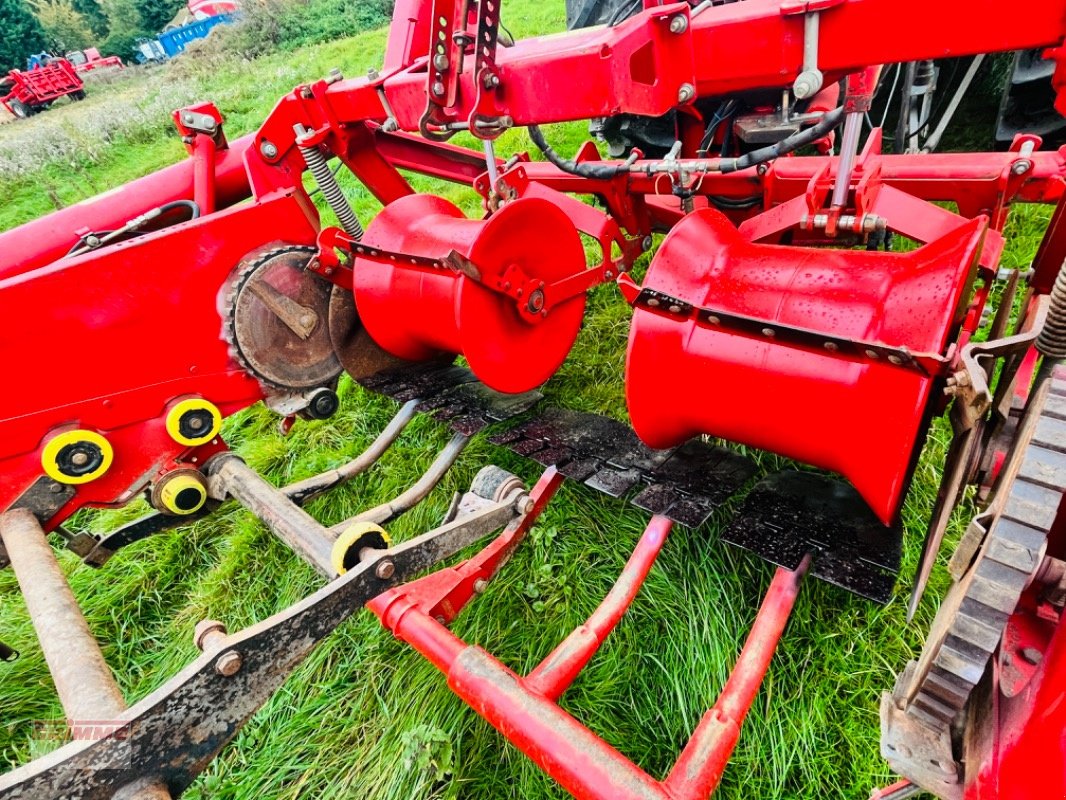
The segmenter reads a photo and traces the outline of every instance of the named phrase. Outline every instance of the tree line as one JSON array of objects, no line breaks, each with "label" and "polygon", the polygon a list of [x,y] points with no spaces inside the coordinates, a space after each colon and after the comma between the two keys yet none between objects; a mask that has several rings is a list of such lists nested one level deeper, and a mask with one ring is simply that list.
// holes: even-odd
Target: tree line
[{"label": "tree line", "polygon": [[0,0],[0,76],[13,68],[24,68],[28,55],[44,51],[63,53],[92,46],[98,47],[102,53],[129,57],[135,52],[138,39],[153,36],[162,30],[184,4],[184,0]]}]

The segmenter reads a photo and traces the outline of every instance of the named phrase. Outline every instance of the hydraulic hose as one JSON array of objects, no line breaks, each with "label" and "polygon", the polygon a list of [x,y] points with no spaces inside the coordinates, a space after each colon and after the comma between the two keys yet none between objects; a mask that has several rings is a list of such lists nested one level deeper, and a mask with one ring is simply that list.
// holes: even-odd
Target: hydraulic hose
[{"label": "hydraulic hose", "polygon": [[618,164],[579,163],[571,159],[566,159],[559,155],[546,141],[538,125],[529,125],[528,131],[532,141],[550,162],[564,172],[589,179],[608,180],[628,172],[631,161],[635,159]]},{"label": "hydraulic hose", "polygon": [[773,160],[794,151],[800,147],[810,144],[825,136],[839,125],[845,115],[844,107],[840,106],[824,115],[822,119],[810,128],[794,133],[774,145],[755,150],[733,159],[723,159],[720,163],[720,172],[727,173],[744,169]]}]

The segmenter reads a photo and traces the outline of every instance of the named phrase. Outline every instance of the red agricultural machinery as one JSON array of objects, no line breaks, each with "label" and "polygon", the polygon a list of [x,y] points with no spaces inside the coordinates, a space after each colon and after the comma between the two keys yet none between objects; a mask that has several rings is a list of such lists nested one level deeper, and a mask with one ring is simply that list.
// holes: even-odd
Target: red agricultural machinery
[{"label": "red agricultural machinery", "polygon": [[0,102],[16,117],[25,118],[49,108],[56,99],[66,96],[75,101],[81,101],[86,95],[83,81],[70,61],[64,58],[50,58],[47,63],[39,64],[28,70],[11,70],[8,75],[0,79]]},{"label": "red agricultural machinery", "polygon": [[[69,720],[118,720],[120,731],[74,742],[0,777],[0,798],[176,797],[184,791],[318,642],[363,606],[441,670],[452,690],[577,798],[703,799],[715,790],[807,574],[884,603],[901,568],[901,510],[930,421],[947,414],[955,433],[912,593],[912,610],[928,579],[952,511],[973,486],[981,505],[950,561],[955,579],[922,651],[885,690],[881,708],[882,754],[904,779],[878,797],[1048,798],[1066,795],[1066,510],[1066,155],[1023,133],[1006,152],[921,153],[924,66],[939,58],[1045,47],[1055,62],[1055,87],[1066,83],[1066,0],[1012,6],[997,0],[764,0],[645,3],[603,25],[523,42],[501,36],[500,0],[399,0],[383,66],[358,79],[335,73],[285,95],[256,133],[229,142],[218,110],[206,102],[174,113],[189,160],[0,236],[0,357],[19,389],[5,392],[0,413],[0,534]],[[730,498],[737,515],[721,536],[779,565],[728,682],[665,778],[649,775],[556,704],[633,600],[674,523],[697,527]],[[145,699],[127,708],[57,564],[48,533],[97,568],[128,544],[209,513],[227,498],[241,503],[326,579],[321,589],[294,606],[235,634],[207,620],[195,632],[203,654]],[[565,478],[628,500],[653,516],[617,584],[596,612],[528,675],[519,675],[447,627],[504,566]],[[332,415],[340,373],[403,404],[371,448],[352,462],[279,490],[230,452],[220,435],[221,419],[260,400],[287,420]],[[632,311],[625,380],[631,425],[544,405],[536,389],[561,366],[581,328],[588,288],[613,282]],[[327,528],[302,509],[304,502],[366,471],[417,413],[432,415],[456,431],[425,476],[393,501]],[[382,526],[426,496],[471,438],[492,424],[491,440],[546,467],[534,487],[487,466],[439,528],[393,543]],[[1056,206],[1031,270],[1000,270],[1006,221],[1014,203]],[[104,537],[67,534],[62,523],[81,508],[120,506],[144,494],[156,511]],[[912,104],[899,112],[906,152],[887,154],[870,106],[894,64]],[[605,161],[590,143],[570,158],[555,151],[540,124],[592,119],[618,156]],[[338,159],[384,206],[365,229],[335,178],[328,161]],[[484,211],[471,218],[444,197],[412,190],[411,172],[469,187]],[[494,140],[522,126],[545,159],[496,157]],[[308,171],[341,224],[324,227],[302,181]],[[769,472],[748,455],[753,447],[784,455],[807,467]],[[72,343],[89,356],[66,360],[61,381],[43,350],[69,351]],[[440,563],[498,531],[481,552],[450,568]],[[629,274],[635,260],[654,249],[642,280]],[[481,141],[476,149],[447,142],[458,131]],[[100,368],[121,352],[123,369]],[[161,347],[159,332],[182,331]]]}]

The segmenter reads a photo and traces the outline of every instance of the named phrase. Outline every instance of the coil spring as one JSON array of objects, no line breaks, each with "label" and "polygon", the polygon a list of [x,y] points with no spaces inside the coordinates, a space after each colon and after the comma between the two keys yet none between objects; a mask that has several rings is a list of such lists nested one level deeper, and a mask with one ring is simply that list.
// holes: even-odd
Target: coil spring
[{"label": "coil spring", "polygon": [[345,197],[323,154],[316,147],[297,146],[324,198],[337,217],[342,229],[356,240],[362,240],[364,231],[352,208]]},{"label": "coil spring", "polygon": [[1038,335],[1035,343],[1036,347],[1045,357],[1059,360],[1066,359],[1066,263],[1060,269],[1050,295],[1050,306],[1044,326]]}]

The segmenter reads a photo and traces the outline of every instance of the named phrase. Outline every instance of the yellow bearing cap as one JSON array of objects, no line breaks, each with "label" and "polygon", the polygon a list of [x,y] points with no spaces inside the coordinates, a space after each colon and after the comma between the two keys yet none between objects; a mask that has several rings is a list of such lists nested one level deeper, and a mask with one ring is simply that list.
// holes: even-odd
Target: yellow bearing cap
[{"label": "yellow bearing cap", "polygon": [[185,446],[197,446],[205,444],[217,436],[221,428],[222,418],[221,413],[215,405],[201,398],[188,398],[178,402],[168,411],[166,419],[166,430],[173,440]]},{"label": "yellow bearing cap", "polygon": [[371,522],[356,522],[345,529],[335,541],[331,554],[332,566],[338,575],[342,575],[359,564],[359,552],[365,548],[382,549],[388,549],[392,543],[390,535],[380,526]]},{"label": "yellow bearing cap", "polygon": [[188,515],[200,510],[204,505],[207,499],[207,488],[202,478],[196,473],[189,471],[182,471],[168,477],[163,478],[157,493],[158,501],[162,511],[174,515]]},{"label": "yellow bearing cap", "polygon": [[60,483],[72,485],[85,484],[98,478],[107,472],[113,460],[113,447],[102,435],[93,431],[83,430],[74,430],[58,434],[47,441],[43,449],[41,459],[42,467],[47,476]]}]

